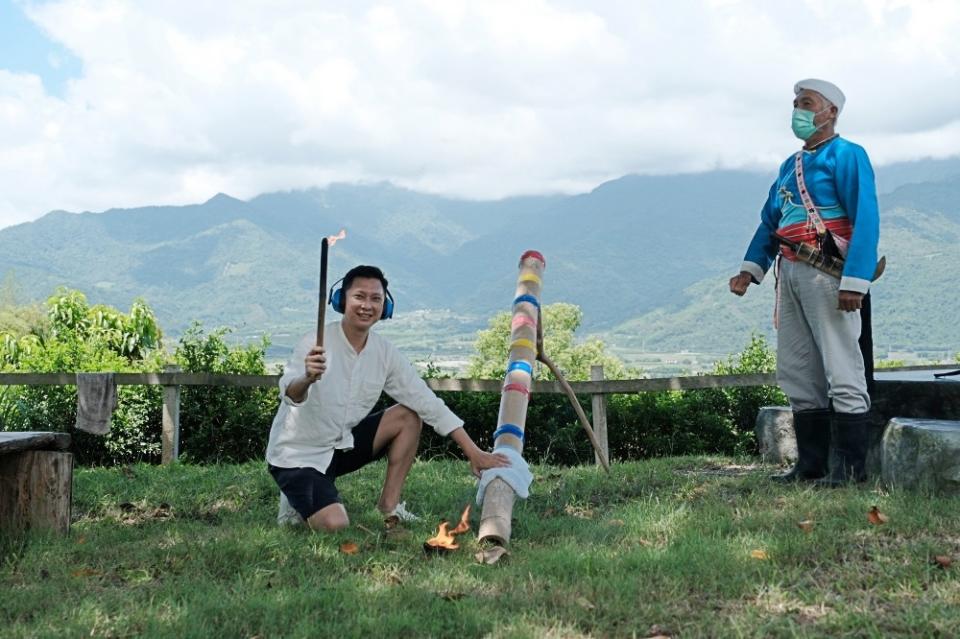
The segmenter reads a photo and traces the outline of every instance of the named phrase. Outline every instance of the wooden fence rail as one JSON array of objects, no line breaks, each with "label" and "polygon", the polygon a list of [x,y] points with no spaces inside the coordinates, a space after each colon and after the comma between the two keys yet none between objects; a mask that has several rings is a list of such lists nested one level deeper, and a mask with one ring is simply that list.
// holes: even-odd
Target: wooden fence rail
[{"label": "wooden fence rail", "polygon": [[[606,412],[606,396],[612,394],[630,394],[650,392],[691,390],[720,388],[767,386],[776,384],[775,374],[719,375],[705,375],[619,380],[605,380],[602,366],[592,366],[590,380],[569,383],[576,394],[592,395],[593,426],[604,451],[608,455]],[[114,373],[114,380],[119,385],[159,385],[164,386],[161,463],[168,464],[176,460],[179,453],[179,417],[180,387],[185,386],[239,387],[275,387],[281,375],[247,375],[183,372],[169,367],[165,372],[137,373]],[[0,373],[0,386],[54,385],[63,386],[76,384],[76,373],[58,372],[54,373]],[[448,392],[500,392],[502,388],[501,380],[457,379],[431,379],[424,380],[432,390]],[[560,383],[553,381],[539,381],[532,384],[532,393],[563,393]],[[918,371],[943,369],[941,365],[901,367],[881,370],[886,371]]]}]

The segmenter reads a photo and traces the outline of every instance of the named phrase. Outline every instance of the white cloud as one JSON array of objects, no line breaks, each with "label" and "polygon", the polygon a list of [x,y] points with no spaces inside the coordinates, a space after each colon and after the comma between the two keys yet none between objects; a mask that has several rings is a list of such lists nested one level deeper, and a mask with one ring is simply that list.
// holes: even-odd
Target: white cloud
[{"label": "white cloud", "polygon": [[387,179],[416,188],[475,197],[590,188],[601,180],[631,172],[669,172],[741,167],[771,169],[796,145],[788,130],[792,82],[814,75],[835,80],[848,94],[842,131],[866,146],[878,163],[960,153],[960,92],[956,91],[960,61],[960,5],[952,1],[867,0],[786,2],[754,0],[677,0],[671,3],[428,0],[340,3],[309,0],[139,3],[116,0],[63,0],[28,6],[31,18],[82,62],[82,75],[71,81],[62,99],[45,94],[38,77],[0,72],[0,225],[31,219],[51,209],[98,210],[114,206],[196,202],[222,190],[240,198],[271,190],[322,185],[332,180]]}]

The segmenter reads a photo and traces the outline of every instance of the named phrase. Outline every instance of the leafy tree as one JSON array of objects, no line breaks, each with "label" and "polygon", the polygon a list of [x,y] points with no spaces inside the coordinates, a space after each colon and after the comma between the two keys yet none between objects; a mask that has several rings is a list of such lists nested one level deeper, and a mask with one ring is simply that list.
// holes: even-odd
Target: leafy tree
[{"label": "leafy tree", "polygon": [[89,306],[83,292],[61,288],[46,301],[52,336],[62,341],[73,339],[92,343],[117,353],[131,360],[143,359],[151,350],[160,348],[162,335],[152,309],[140,297],[134,301],[128,314],[124,314],[114,308],[103,305]]},{"label": "leafy tree", "polygon": [[8,272],[0,284],[0,336],[9,336],[15,340],[27,335],[42,336],[46,331],[46,319],[41,305],[37,303],[29,304],[21,304],[19,288],[12,272]]},{"label": "leafy tree", "polygon": [[[544,350],[569,380],[589,380],[591,365],[603,365],[605,377],[612,379],[624,379],[631,373],[636,375],[637,371],[629,371],[620,360],[606,351],[605,345],[600,339],[592,338],[576,344],[575,333],[582,323],[583,315],[578,306],[566,303],[557,303],[543,307]],[[502,311],[490,319],[488,328],[478,332],[478,337],[475,343],[475,354],[471,359],[467,372],[470,378],[495,379],[505,376],[509,353],[512,313]],[[543,379],[553,379],[547,367],[540,366],[537,377]]]}]

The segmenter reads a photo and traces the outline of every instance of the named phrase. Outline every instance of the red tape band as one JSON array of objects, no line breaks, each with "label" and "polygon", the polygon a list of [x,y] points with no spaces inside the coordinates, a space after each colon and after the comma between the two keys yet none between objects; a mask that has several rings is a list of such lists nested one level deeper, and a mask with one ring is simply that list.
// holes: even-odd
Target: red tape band
[{"label": "red tape band", "polygon": [[503,386],[502,390],[503,392],[512,391],[519,392],[524,394],[529,398],[530,390],[521,384],[517,383],[510,383]]},{"label": "red tape band", "polygon": [[546,267],[545,259],[542,254],[538,251],[534,250],[528,250],[522,254],[520,260],[521,264],[526,258],[531,257],[537,259]]}]

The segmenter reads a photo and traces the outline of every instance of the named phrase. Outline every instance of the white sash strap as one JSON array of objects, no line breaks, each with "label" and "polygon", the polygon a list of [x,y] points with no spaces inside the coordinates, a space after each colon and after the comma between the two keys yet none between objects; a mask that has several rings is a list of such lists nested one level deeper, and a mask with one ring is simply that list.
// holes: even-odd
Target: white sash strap
[{"label": "white sash strap", "polygon": [[[802,203],[808,215],[808,228],[815,227],[818,237],[823,238],[826,234],[827,228],[824,222],[812,200],[805,184],[803,173],[803,150],[796,152],[795,159],[795,174],[799,190]],[[846,255],[849,241],[833,233],[833,238],[842,256]]]}]

